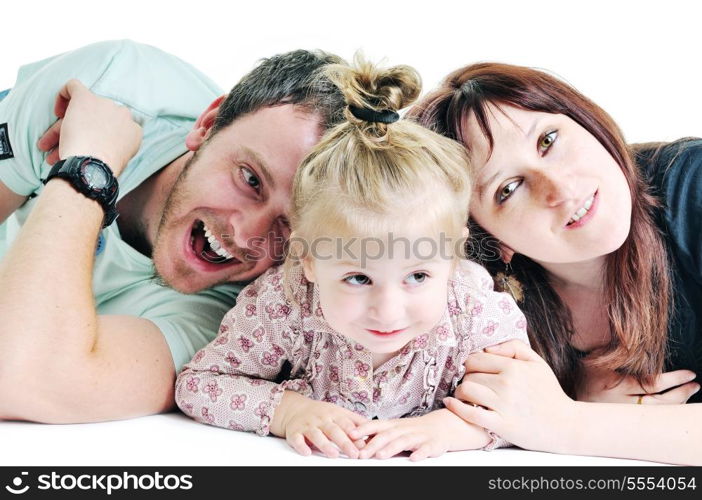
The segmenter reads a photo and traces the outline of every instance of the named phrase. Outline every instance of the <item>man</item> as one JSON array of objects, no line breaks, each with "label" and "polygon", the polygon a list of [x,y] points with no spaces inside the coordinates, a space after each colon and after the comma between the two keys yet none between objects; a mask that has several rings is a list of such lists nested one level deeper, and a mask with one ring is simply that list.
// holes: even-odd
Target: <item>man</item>
[{"label": "man", "polygon": [[294,170],[326,129],[340,118],[344,103],[336,88],[315,77],[321,67],[339,59],[326,54],[297,51],[267,59],[239,82],[225,98],[209,79],[182,61],[157,49],[127,41],[100,43],[21,68],[13,90],[0,102],[0,351],[0,418],[62,423],[119,419],[165,411],[173,407],[173,384],[177,371],[215,335],[221,317],[233,304],[241,282],[253,279],[279,259],[288,230],[286,218]]}]

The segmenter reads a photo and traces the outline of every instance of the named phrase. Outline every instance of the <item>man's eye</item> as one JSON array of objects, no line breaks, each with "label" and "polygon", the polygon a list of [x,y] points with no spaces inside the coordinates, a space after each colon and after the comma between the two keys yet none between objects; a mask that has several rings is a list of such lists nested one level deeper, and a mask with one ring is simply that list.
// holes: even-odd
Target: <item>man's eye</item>
[{"label": "man's eye", "polygon": [[498,192],[497,199],[498,204],[501,204],[508,200],[520,185],[521,185],[522,181],[520,180],[515,180],[506,185]]},{"label": "man's eye", "polygon": [[555,142],[558,136],[558,131],[551,131],[540,138],[538,146],[539,152],[542,154],[546,153]]},{"label": "man's eye", "polygon": [[249,168],[241,166],[240,169],[242,177],[245,183],[258,192],[260,192],[260,180]]},{"label": "man's eye", "polygon": [[425,272],[416,272],[409,275],[406,280],[408,284],[414,285],[423,283],[428,277],[428,274]]},{"label": "man's eye", "polygon": [[344,281],[349,284],[354,285],[366,285],[370,283],[370,279],[366,276],[361,274],[360,274],[349,276],[345,278],[344,277]]}]

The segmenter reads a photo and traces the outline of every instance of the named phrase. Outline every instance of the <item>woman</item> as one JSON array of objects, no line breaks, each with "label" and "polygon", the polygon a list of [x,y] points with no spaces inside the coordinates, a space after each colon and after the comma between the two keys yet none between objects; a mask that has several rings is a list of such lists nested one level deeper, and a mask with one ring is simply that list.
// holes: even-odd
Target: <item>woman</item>
[{"label": "woman", "polygon": [[702,405],[682,403],[702,401],[694,375],[702,369],[702,236],[702,141],[690,140],[665,145],[629,148],[615,123],[602,109],[561,81],[535,69],[486,62],[459,69],[412,111],[411,116],[426,126],[465,144],[476,169],[476,185],[471,208],[474,256],[495,275],[497,286],[513,294],[527,316],[532,349],[513,341],[471,356],[466,364],[468,374],[456,395],[478,407],[451,400],[446,405],[467,420],[482,426],[527,449],[702,465],[702,429]]}]

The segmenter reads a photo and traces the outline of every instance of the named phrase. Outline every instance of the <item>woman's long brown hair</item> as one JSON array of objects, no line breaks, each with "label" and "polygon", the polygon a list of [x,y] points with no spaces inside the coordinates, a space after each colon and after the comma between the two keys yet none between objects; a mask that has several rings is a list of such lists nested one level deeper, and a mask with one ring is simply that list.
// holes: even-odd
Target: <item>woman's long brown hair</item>
[{"label": "woman's long brown hair", "polygon": [[[462,143],[470,150],[465,129],[468,117],[472,114],[492,148],[494,144],[487,116],[487,104],[506,104],[527,110],[566,115],[584,128],[598,140],[622,169],[630,188],[632,201],[631,230],[622,247],[607,256],[604,283],[604,290],[611,335],[609,344],[590,352],[585,358],[570,344],[574,331],[571,313],[551,285],[547,270],[524,255],[515,255],[511,263],[514,272],[525,288],[524,299],[520,305],[527,318],[529,337],[533,347],[551,366],[564,389],[571,397],[575,397],[582,372],[582,362],[634,376],[640,383],[649,383],[664,367],[671,298],[671,280],[667,253],[663,238],[653,220],[659,204],[637,167],[618,127],[606,112],[567,84],[541,71],[524,67],[495,63],[479,63],[462,68],[449,75],[444,82],[411,110],[409,117],[435,131]],[[472,221],[472,249],[496,248],[492,236]],[[474,257],[494,275],[504,269],[504,263],[486,253],[477,252]]]}]

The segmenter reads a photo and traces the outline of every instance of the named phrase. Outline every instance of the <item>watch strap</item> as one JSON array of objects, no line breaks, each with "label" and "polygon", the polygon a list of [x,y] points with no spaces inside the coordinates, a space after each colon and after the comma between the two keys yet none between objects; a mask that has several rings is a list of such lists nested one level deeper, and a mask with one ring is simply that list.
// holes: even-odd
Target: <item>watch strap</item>
[{"label": "watch strap", "polygon": [[[45,184],[54,177],[62,178],[69,182],[74,189],[90,199],[97,201],[102,206],[104,213],[103,228],[109,226],[116,218],[118,214],[116,206],[116,202],[119,194],[119,189],[117,180],[108,165],[96,158],[84,156],[75,156],[58,161],[52,168],[43,183]],[[91,188],[84,180],[82,174],[82,168],[87,162],[99,166],[107,177],[107,182],[104,187],[97,189]]]}]

